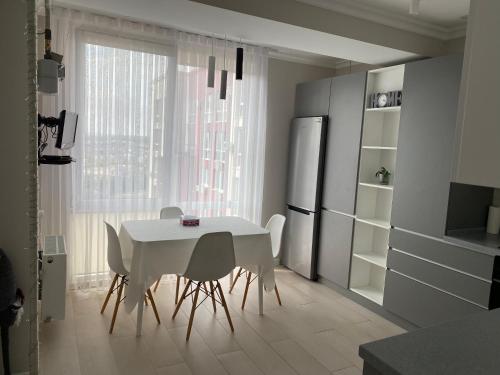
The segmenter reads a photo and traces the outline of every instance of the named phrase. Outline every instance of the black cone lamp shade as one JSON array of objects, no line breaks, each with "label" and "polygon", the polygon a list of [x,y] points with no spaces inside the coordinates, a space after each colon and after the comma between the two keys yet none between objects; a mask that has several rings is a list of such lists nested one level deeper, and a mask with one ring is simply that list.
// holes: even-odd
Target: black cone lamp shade
[{"label": "black cone lamp shade", "polygon": [[207,82],[207,86],[211,88],[214,88],[215,78],[215,56],[209,56],[208,65],[208,71]]},{"label": "black cone lamp shade", "polygon": [[243,49],[242,47],[238,47],[236,50],[236,80],[242,80],[243,74]]},{"label": "black cone lamp shade", "polygon": [[227,81],[228,71],[226,70],[221,70],[221,78],[220,95],[220,99],[225,100],[226,98],[227,85]]}]

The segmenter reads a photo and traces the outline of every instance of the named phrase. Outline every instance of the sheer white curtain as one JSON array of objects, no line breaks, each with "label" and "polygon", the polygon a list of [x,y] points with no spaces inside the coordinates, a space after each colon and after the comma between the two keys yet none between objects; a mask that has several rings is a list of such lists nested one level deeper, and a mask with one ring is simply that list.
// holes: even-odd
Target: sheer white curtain
[{"label": "sheer white curtain", "polygon": [[[64,54],[66,78],[57,97],[40,97],[40,112],[45,115],[55,115],[63,108],[80,114],[75,148],[70,153],[77,161],[68,167],[41,166],[40,200],[44,215],[42,222],[42,234],[65,234],[69,256],[69,284],[74,287],[89,287],[101,284],[108,276],[104,219],[119,229],[121,221],[131,219],[158,218],[161,206],[178,204],[187,212],[204,216],[223,215],[239,215],[260,223],[264,151],[267,74],[266,52],[258,48],[245,48],[244,81],[234,81],[234,45],[227,45],[226,66],[230,72],[227,101],[218,100],[218,81],[215,89],[206,89],[206,63],[211,50],[211,42],[204,38],[137,23],[55,7],[53,19],[54,51]],[[215,48],[219,70],[223,61],[223,45],[218,41]],[[59,152],[50,148],[49,153]]]},{"label": "sheer white curtain", "polygon": [[[203,216],[237,215],[260,224],[263,182],[266,121],[267,89],[267,52],[262,48],[246,46],[244,50],[244,70],[243,80],[235,80],[235,52],[236,44],[189,34],[179,33],[177,40],[178,55],[177,68],[176,113],[173,130],[172,185],[169,201],[176,202],[187,211]],[[208,56],[213,53],[216,57],[216,73],[215,88],[207,88],[207,74]],[[220,80],[220,69],[228,69],[227,100],[219,100]]]}]

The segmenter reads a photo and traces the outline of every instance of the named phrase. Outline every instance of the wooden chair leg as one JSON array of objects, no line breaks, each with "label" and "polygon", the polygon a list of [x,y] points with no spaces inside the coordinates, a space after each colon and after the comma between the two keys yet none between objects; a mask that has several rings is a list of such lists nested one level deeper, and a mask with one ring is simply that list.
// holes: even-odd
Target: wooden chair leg
[{"label": "wooden chair leg", "polygon": [[275,284],[275,288],[274,288],[278,302],[280,306],[282,305],[281,298],[280,300],[280,295],[278,289],[277,284]]},{"label": "wooden chair leg", "polygon": [[232,332],[234,332],[234,328],[226,302],[224,296],[220,283],[217,280],[217,286],[219,290],[221,301],[225,311],[230,327]]},{"label": "wooden chair leg", "polygon": [[175,298],[175,304],[179,303],[178,302],[179,293],[180,281],[180,277],[181,276],[177,275],[176,285]]},{"label": "wooden chair leg", "polygon": [[186,338],[186,341],[188,341],[190,336],[191,331],[194,317],[195,311],[196,310],[198,297],[201,285],[201,282],[198,282],[196,289],[189,320]]},{"label": "wooden chair leg", "polygon": [[216,302],[215,295],[216,291],[215,289],[212,281],[210,281],[210,292],[212,300],[212,302],[214,313],[216,313]]},{"label": "wooden chair leg", "polygon": [[122,295],[123,289],[125,282],[125,278],[124,275],[120,281],[117,297],[114,310],[110,328],[109,333],[112,334],[114,327],[115,322],[118,310],[119,305],[121,301],[121,297]]},{"label": "wooden chair leg", "polygon": [[159,286],[162,276],[160,276],[160,277],[157,281],[154,287],[153,291],[156,292]]},{"label": "wooden chair leg", "polygon": [[177,304],[174,312],[172,316],[172,319],[174,319],[180,308],[182,303],[184,300],[188,290],[191,284],[191,280],[190,279],[184,290]]},{"label": "wooden chair leg", "polygon": [[145,306],[148,306],[148,302],[147,301],[148,297],[145,293],[144,298],[144,302]]},{"label": "wooden chair leg", "polygon": [[115,274],[111,285],[109,289],[106,297],[101,309],[101,312],[99,313],[103,314],[107,306],[109,300],[114,288],[119,277],[119,275],[117,274]]},{"label": "wooden chair leg", "polygon": [[237,273],[229,290],[229,294],[231,293],[238,279],[241,275],[243,271],[243,269],[244,268],[240,267]]},{"label": "wooden chair leg", "polygon": [[151,304],[152,307],[158,324],[162,324],[160,323],[160,319],[156,306],[155,301],[154,301],[152,293],[150,289],[147,290],[147,295],[150,300]]},{"label": "wooden chair leg", "polygon": [[252,275],[250,271],[248,271],[247,280],[244,293],[243,299],[241,307],[242,311],[244,309],[246,302],[248,291],[250,285],[251,279],[251,275]]}]

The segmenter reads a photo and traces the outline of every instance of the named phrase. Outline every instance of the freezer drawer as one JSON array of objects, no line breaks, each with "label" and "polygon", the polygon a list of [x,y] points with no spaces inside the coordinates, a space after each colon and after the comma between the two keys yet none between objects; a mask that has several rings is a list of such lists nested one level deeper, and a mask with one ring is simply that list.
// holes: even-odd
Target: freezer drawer
[{"label": "freezer drawer", "polygon": [[299,212],[289,208],[287,211],[287,219],[285,243],[287,258],[286,264],[289,268],[306,277],[313,280],[317,278],[316,269],[317,247],[317,241],[319,214],[310,212]]}]

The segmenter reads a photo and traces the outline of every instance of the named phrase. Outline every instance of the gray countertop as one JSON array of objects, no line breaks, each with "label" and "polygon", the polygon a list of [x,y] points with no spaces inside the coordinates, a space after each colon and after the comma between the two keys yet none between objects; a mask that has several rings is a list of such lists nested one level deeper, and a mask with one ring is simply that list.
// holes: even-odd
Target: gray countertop
[{"label": "gray countertop", "polygon": [[360,356],[375,369],[385,375],[467,375],[500,374],[500,309],[470,315],[466,318],[448,322],[437,326],[417,330],[397,336],[361,345],[359,351]]},{"label": "gray countertop", "polygon": [[500,236],[498,235],[489,234],[483,229],[467,229],[465,230],[453,230],[448,232],[444,239],[447,241],[452,242],[458,245],[466,247],[479,252],[494,256],[500,255]]}]

